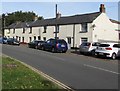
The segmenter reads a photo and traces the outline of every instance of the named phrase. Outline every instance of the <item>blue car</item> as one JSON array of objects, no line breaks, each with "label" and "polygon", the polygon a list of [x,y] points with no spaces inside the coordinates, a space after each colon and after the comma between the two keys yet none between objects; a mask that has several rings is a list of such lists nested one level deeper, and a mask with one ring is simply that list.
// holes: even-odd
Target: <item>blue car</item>
[{"label": "blue car", "polygon": [[65,52],[69,49],[68,48],[66,41],[62,39],[49,39],[43,44],[42,49],[45,50],[49,50],[54,53],[55,52],[60,52],[67,53]]},{"label": "blue car", "polygon": [[5,37],[0,37],[0,43],[5,44],[7,44],[7,38]]},{"label": "blue car", "polygon": [[7,39],[7,44],[12,45],[18,45],[19,47],[20,43],[17,39],[12,38],[8,38],[10,39]]}]

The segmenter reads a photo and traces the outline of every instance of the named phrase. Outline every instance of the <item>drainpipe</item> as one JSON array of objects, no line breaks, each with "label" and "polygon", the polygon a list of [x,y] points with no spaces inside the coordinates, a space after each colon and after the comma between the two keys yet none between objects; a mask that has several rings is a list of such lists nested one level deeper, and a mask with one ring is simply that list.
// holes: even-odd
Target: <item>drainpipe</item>
[{"label": "drainpipe", "polygon": [[74,47],[75,44],[75,23],[73,26],[73,49],[75,46]]}]

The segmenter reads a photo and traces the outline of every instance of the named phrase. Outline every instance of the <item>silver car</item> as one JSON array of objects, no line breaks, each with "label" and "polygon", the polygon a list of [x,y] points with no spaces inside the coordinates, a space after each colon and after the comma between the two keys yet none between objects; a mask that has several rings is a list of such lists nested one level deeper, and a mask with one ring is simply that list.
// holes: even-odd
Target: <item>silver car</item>
[{"label": "silver car", "polygon": [[79,52],[82,53],[86,53],[90,54],[95,55],[95,49],[101,44],[98,42],[92,42],[94,43],[87,42],[83,42],[79,47]]}]

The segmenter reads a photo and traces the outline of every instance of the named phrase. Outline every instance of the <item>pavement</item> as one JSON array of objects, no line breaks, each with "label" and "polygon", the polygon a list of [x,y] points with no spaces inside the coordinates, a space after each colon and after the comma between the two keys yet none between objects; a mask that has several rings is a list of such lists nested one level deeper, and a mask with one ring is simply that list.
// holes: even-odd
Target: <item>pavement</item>
[{"label": "pavement", "polygon": [[7,55],[17,59],[41,71],[57,80],[74,89],[118,89],[118,76],[120,73],[117,71],[119,70],[118,65],[119,65],[118,60],[112,61],[114,60],[108,59],[96,58],[89,56],[81,55],[77,53],[73,53],[74,51],[71,53],[72,52],[62,53],[53,53],[45,51],[28,48],[24,46],[17,46],[5,45],[3,46],[2,47],[2,52]]}]

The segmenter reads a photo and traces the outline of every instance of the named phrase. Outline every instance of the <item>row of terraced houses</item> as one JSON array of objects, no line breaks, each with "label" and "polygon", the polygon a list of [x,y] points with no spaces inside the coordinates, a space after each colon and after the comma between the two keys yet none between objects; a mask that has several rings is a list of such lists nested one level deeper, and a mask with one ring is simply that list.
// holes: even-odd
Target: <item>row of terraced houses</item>
[{"label": "row of terraced houses", "polygon": [[57,33],[57,38],[66,40],[68,44],[72,47],[78,47],[81,43],[86,41],[91,42],[97,42],[108,41],[112,41],[119,42],[120,40],[120,32],[119,28],[120,22],[119,22],[115,20],[109,19],[110,18],[106,15],[105,8],[104,4],[101,4],[99,10],[99,12],[95,12],[91,13],[77,15],[71,16],[67,16],[65,17],[60,15],[62,14],[58,13],[57,14],[56,18],[45,19],[41,20],[36,20],[32,22],[20,22],[14,23],[9,26],[6,28],[4,33],[6,37],[11,38],[17,38],[20,42],[25,43],[31,42],[33,40],[46,40],[50,38],[55,38]]}]

